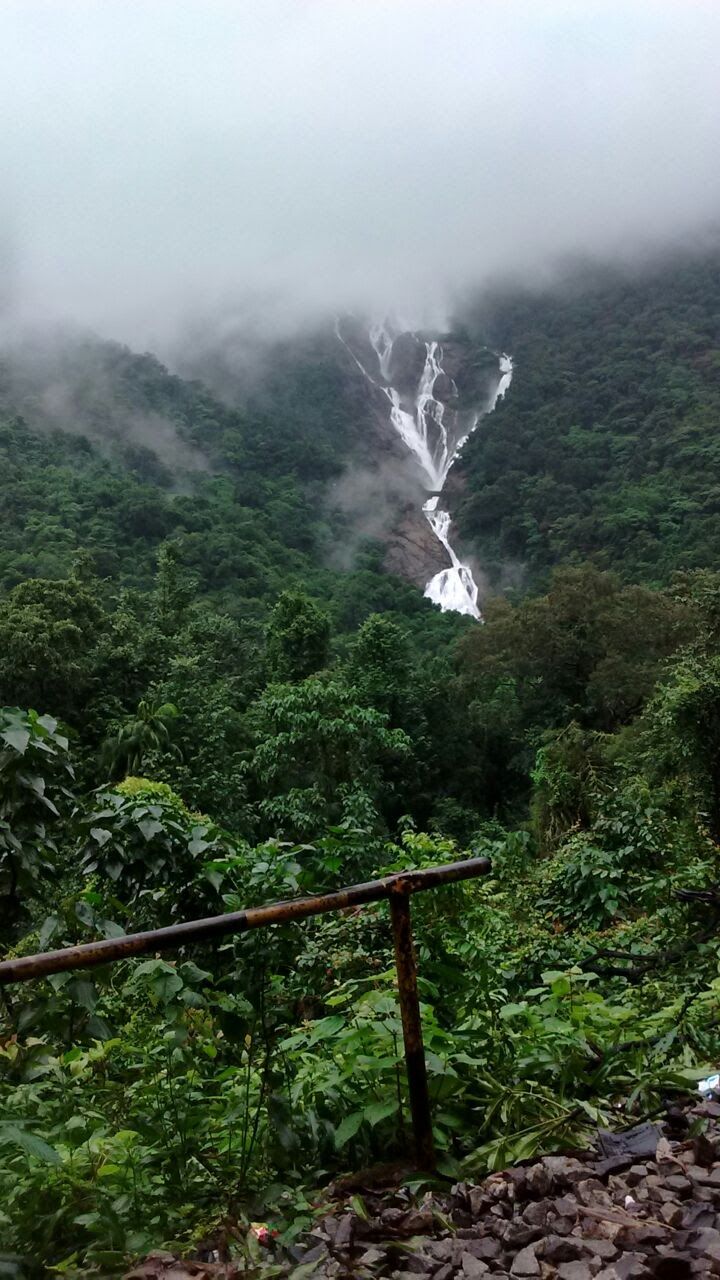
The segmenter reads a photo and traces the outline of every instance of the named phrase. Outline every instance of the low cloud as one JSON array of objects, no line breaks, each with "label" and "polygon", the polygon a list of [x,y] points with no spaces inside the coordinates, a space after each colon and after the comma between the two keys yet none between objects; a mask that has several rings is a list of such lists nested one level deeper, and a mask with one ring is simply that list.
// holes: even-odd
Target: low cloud
[{"label": "low cloud", "polygon": [[410,312],[418,323],[434,323],[456,291],[506,272],[527,278],[568,252],[632,257],[673,237],[690,244],[720,213],[720,82],[717,75],[720,6],[710,0],[482,0],[247,0],[143,0],[4,0],[0,22],[3,39],[0,246],[0,304],[10,325],[68,317],[141,347],[170,351],[191,319],[249,313],[275,334],[307,316],[348,308]]},{"label": "low cloud", "polygon": [[[348,569],[354,566],[358,550],[365,540],[385,541],[397,526],[399,513],[405,508],[419,509],[427,496],[417,469],[410,458],[399,456],[382,457],[376,466],[351,465],[328,489],[327,502],[329,510],[341,513],[347,522],[342,539],[336,543],[330,557],[331,568]],[[387,426],[389,438],[392,444],[391,427]]]},{"label": "low cloud", "polygon": [[149,473],[154,470],[151,461],[142,455],[147,449],[177,481],[179,473],[209,470],[208,456],[181,435],[177,422],[159,412],[148,411],[133,402],[142,397],[142,388],[123,387],[123,368],[128,352],[73,332],[50,335],[24,335],[19,341],[0,343],[0,406],[20,414],[33,429],[41,431],[57,430],[89,438],[104,451],[120,450],[128,462]]}]

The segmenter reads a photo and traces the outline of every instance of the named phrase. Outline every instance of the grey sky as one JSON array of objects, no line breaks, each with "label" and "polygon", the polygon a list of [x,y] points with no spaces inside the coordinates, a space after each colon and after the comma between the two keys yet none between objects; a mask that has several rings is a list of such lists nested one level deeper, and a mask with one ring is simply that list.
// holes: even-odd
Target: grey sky
[{"label": "grey sky", "polygon": [[362,305],[431,314],[441,311],[449,290],[503,269],[535,270],[561,251],[617,251],[677,234],[690,239],[720,213],[720,76],[720,3],[711,0],[174,0],[1,0],[0,254],[9,313],[43,320],[66,316],[137,343],[169,338],[190,314],[270,297],[289,309]]}]

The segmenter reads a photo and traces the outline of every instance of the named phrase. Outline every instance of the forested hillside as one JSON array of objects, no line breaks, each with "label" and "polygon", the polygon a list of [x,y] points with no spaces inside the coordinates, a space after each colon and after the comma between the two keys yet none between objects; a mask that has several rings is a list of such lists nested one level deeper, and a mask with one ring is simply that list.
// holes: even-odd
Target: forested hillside
[{"label": "forested hillside", "polygon": [[467,334],[512,352],[517,373],[512,394],[493,417],[490,430],[477,432],[468,444],[457,472],[467,482],[458,511],[460,526],[496,579],[510,568],[532,589],[545,583],[552,565],[587,561],[616,571],[627,581],[666,582],[674,569],[716,566],[720,552],[720,497],[717,484],[718,448],[717,427],[720,416],[720,256],[715,252],[656,263],[642,271],[579,269],[549,289],[516,289],[485,300],[467,319]]},{"label": "forested hillside", "polygon": [[[452,492],[464,535],[494,578],[513,577],[513,593],[484,600],[485,624],[439,612],[417,589],[381,571],[383,545],[358,537],[327,495],[331,479],[367,463],[380,438],[368,435],[364,384],[337,355],[332,334],[288,345],[276,370],[218,395],[114,344],[80,342],[5,358],[2,385],[0,682],[0,939],[9,957],[362,881],[380,873],[486,853],[494,866],[490,878],[420,896],[414,908],[426,1045],[441,1175],[455,1179],[589,1141],[595,1126],[631,1123],[686,1095],[716,1059],[718,1000],[717,884],[720,829],[720,588],[713,503],[718,394],[720,264],[677,261],[646,275],[584,274],[555,293],[500,293],[458,324],[454,340],[511,352],[516,369],[506,398],[469,441]],[[0,1053],[0,1240],[19,1276],[36,1259],[68,1276],[118,1273],[148,1248],[211,1240],[243,1257],[258,1249],[248,1225],[262,1219],[290,1243],[311,1219],[323,1186],[338,1173],[404,1155],[409,1115],[387,917],[383,904],[94,971],[4,989]],[[354,568],[332,568],[344,537],[354,542]]]},{"label": "forested hillside", "polygon": [[100,578],[143,589],[152,582],[157,547],[167,538],[181,539],[185,566],[198,575],[199,589],[234,606],[257,611],[257,602],[321,568],[333,535],[322,501],[324,486],[356,449],[360,433],[353,429],[357,412],[328,343],[308,344],[311,354],[284,363],[282,386],[266,385],[263,403],[250,394],[241,409],[227,407],[203,386],[172,375],[151,355],[139,356],[122,347],[97,340],[63,338],[7,351],[0,365],[0,397],[5,515],[0,543],[3,582],[9,586],[31,575],[56,577],[67,571],[78,548],[89,554]]}]

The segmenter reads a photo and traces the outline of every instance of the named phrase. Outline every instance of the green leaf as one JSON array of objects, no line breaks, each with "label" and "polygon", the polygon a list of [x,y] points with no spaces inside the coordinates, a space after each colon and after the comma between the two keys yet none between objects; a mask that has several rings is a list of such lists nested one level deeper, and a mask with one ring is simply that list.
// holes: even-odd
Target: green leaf
[{"label": "green leaf", "polygon": [[69,983],[67,989],[76,1003],[86,1010],[90,1013],[94,1012],[98,997],[95,985],[92,981],[86,978],[73,978],[72,982]]},{"label": "green leaf", "polygon": [[503,1006],[500,1010],[500,1017],[504,1020],[509,1020],[526,1013],[527,1009],[527,1001],[520,1003],[509,1003]]},{"label": "green leaf", "polygon": [[359,1130],[364,1120],[364,1111],[358,1111],[346,1117],[341,1123],[337,1129],[335,1135],[335,1143],[337,1149],[341,1149]]},{"label": "green leaf", "polygon": [[15,728],[1,731],[0,736],[6,744],[8,746],[20,754],[24,754],[30,740],[30,731],[25,728]]},{"label": "green leaf", "polygon": [[211,979],[212,975],[210,971],[201,969],[192,961],[187,961],[182,964],[181,971],[182,977],[185,982],[201,983]]},{"label": "green leaf", "polygon": [[349,1203],[356,1215],[363,1220],[368,1221],[370,1216],[364,1201],[360,1195],[354,1195],[350,1197]]},{"label": "green leaf", "polygon": [[366,1118],[373,1127],[382,1120],[396,1113],[399,1107],[399,1103],[397,1099],[392,1099],[384,1102],[379,1102],[373,1103],[367,1106],[364,1113]]},{"label": "green leaf", "polygon": [[548,986],[550,986],[558,979],[565,977],[564,971],[560,970],[549,970],[542,973],[541,976],[542,982]]},{"label": "green leaf", "polygon": [[137,823],[139,828],[147,841],[164,831],[163,824],[155,819],[145,819]]},{"label": "green leaf", "polygon": [[193,855],[201,854],[211,847],[211,843],[199,837],[195,837],[188,842],[188,851]]},{"label": "green leaf", "polygon": [[58,1165],[62,1162],[58,1152],[40,1136],[13,1125],[9,1125],[0,1131],[0,1142],[7,1142],[18,1146],[28,1154],[46,1164]]},{"label": "green leaf", "polygon": [[135,971],[135,976],[147,978],[152,991],[162,1003],[167,1002],[182,989],[183,985],[182,979],[174,967],[160,960],[150,960],[139,965]]},{"label": "green leaf", "polygon": [[324,1040],[330,1039],[337,1035],[345,1026],[345,1019],[340,1015],[333,1015],[316,1022],[308,1040],[308,1047],[312,1046]]},{"label": "green leaf", "polygon": [[44,921],[39,932],[38,939],[38,943],[40,950],[44,950],[57,929],[59,922],[59,917],[56,915],[49,915]]},{"label": "green leaf", "polygon": [[46,787],[45,780],[39,775],[34,774],[18,773],[17,776],[18,781],[21,781],[27,788],[31,790],[40,798],[44,795]]}]

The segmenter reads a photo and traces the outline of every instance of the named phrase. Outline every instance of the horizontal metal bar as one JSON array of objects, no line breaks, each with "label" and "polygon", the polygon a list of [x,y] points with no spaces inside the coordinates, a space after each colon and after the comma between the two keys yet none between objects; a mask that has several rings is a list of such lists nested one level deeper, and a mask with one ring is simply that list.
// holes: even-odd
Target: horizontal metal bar
[{"label": "horizontal metal bar", "polygon": [[395,892],[414,893],[445,884],[465,880],[489,873],[491,865],[487,858],[475,858],[426,869],[397,873],[378,880],[352,886],[327,894],[290,900],[245,910],[182,923],[148,931],[9,960],[0,963],[0,986],[29,980],[72,969],[88,968],[125,959],[132,956],[176,949],[185,944],[295,920],[381,900]]}]

